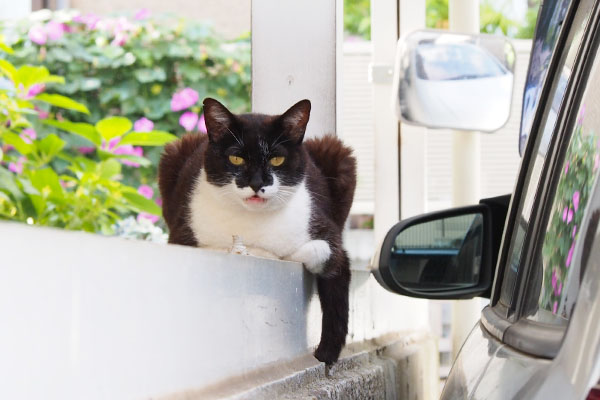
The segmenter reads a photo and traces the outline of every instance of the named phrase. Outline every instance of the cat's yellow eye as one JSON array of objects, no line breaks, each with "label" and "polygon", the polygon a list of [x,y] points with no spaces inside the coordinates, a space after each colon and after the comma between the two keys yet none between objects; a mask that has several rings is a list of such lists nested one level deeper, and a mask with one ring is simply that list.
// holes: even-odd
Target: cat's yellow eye
[{"label": "cat's yellow eye", "polygon": [[281,165],[282,165],[285,160],[285,157],[279,156],[281,157],[274,157],[269,160],[270,164],[273,166],[277,167]]},{"label": "cat's yellow eye", "polygon": [[243,158],[236,156],[230,155],[229,157],[229,161],[234,165],[238,166],[244,164],[245,160]]}]

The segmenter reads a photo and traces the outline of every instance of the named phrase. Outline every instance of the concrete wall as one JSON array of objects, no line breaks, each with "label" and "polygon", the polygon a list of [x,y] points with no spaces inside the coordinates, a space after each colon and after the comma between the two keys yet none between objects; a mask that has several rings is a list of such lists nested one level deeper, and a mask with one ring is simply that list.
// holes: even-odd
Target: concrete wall
[{"label": "concrete wall", "polygon": [[71,0],[69,6],[79,10],[84,13],[93,12],[91,13],[106,14],[113,13],[117,11],[133,11],[138,9],[145,8],[157,13],[169,12],[191,19],[212,20],[216,30],[228,38],[233,38],[250,31],[250,14],[251,0],[168,0],[170,1],[158,0]]},{"label": "concrete wall", "polygon": [[[0,399],[125,399],[153,397],[202,389],[237,376],[248,375],[269,365],[307,358],[320,365],[310,354],[318,342],[321,315],[312,277],[299,264],[208,251],[180,246],[164,245],[2,222],[0,226],[0,353]],[[427,331],[428,326],[427,302],[394,295],[383,290],[367,271],[353,271],[350,305],[351,314],[348,341],[359,347],[350,347],[343,355],[351,358],[363,344],[396,333],[405,344],[415,332]],[[300,366],[293,373],[300,373],[310,366]],[[427,372],[419,369],[416,377]]]}]

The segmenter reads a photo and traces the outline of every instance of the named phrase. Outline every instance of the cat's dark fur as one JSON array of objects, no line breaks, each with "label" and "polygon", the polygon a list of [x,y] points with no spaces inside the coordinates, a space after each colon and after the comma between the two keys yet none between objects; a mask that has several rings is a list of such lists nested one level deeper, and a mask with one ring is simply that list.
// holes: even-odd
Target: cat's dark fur
[{"label": "cat's dark fur", "polygon": [[[253,114],[233,115],[216,100],[205,99],[204,106],[208,135],[189,134],[166,146],[159,165],[159,184],[163,202],[163,214],[170,231],[169,243],[202,247],[191,221],[193,192],[203,169],[208,183],[217,187],[223,187],[234,182],[237,188],[252,187],[258,194],[262,187],[272,186],[275,175],[281,187],[297,188],[302,182],[310,196],[310,221],[308,225],[310,240],[325,240],[331,252],[317,276],[317,285],[323,315],[321,341],[315,353],[316,358],[329,364],[336,361],[344,344],[348,328],[348,301],[350,277],[349,259],[342,246],[342,232],[351,207],[356,181],[356,163],[351,151],[333,136],[303,140],[310,113],[310,101],[302,100],[280,116]],[[285,163],[276,169],[268,164],[269,158],[285,156]],[[246,161],[242,167],[233,165],[227,160],[230,155],[243,157]],[[263,243],[257,238],[259,247],[266,247],[270,243]]]}]

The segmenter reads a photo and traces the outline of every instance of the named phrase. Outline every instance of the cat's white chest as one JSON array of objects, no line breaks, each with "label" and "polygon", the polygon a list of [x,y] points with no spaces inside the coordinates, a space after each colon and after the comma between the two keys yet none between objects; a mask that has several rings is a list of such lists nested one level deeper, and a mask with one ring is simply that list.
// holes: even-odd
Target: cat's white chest
[{"label": "cat's white chest", "polygon": [[226,249],[232,246],[233,235],[242,236],[244,244],[248,247],[263,249],[280,257],[287,257],[310,240],[309,229],[309,224],[311,213],[311,199],[304,183],[300,184],[296,192],[282,208],[272,211],[250,211],[216,196],[202,174],[201,175],[191,195],[190,214],[190,224],[195,237],[200,246]]}]

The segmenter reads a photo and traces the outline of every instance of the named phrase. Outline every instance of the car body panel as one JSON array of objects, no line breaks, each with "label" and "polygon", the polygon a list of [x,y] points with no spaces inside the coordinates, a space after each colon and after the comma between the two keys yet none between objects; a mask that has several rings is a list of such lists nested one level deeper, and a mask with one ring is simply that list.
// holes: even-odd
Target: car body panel
[{"label": "car body panel", "polygon": [[[512,349],[498,340],[486,331],[479,322],[472,331],[461,349],[446,383],[441,399],[494,399],[503,400],[513,398],[528,385],[534,379],[548,369],[551,361],[528,356]],[[502,384],[508,382],[511,384]]]}]

